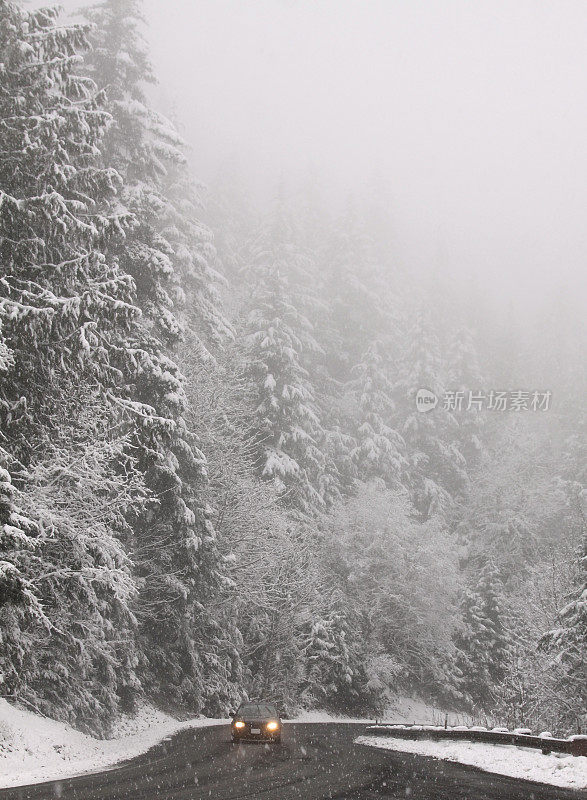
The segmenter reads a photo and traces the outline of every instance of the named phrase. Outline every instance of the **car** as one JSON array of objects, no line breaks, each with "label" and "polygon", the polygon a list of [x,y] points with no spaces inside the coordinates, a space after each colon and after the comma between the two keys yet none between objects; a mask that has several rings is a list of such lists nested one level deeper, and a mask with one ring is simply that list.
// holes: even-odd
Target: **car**
[{"label": "car", "polygon": [[262,740],[276,742],[281,742],[281,734],[282,722],[280,713],[274,704],[263,702],[243,702],[236,712],[231,713],[232,720],[231,727],[231,738],[233,743],[243,740]]}]

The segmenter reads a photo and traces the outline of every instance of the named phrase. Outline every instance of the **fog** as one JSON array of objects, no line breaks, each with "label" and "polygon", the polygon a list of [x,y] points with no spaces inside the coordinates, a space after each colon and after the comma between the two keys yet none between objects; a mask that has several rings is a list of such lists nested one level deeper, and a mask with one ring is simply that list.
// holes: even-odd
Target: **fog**
[{"label": "fog", "polygon": [[250,185],[263,194],[269,192],[282,172],[294,178],[312,166],[334,199],[363,192],[376,174],[389,186],[392,223],[401,258],[420,265],[433,260],[452,272],[475,273],[490,284],[515,293],[543,293],[555,284],[582,279],[587,238],[584,214],[587,207],[586,161],[587,115],[582,101],[587,89],[587,7],[584,2],[425,0],[297,0],[199,0],[146,0],[153,56],[167,100],[193,149],[196,172],[211,183],[218,163],[228,156],[238,157]]},{"label": "fog", "polygon": [[449,280],[466,278],[504,307],[540,308],[553,291],[577,299],[585,291],[584,266],[587,238],[584,214],[587,203],[586,161],[587,116],[583,101],[587,88],[587,7],[582,0],[560,0],[556,4],[534,0],[425,0],[197,0],[145,0],[146,33],[160,86],[154,92],[157,105],[175,120],[192,149],[193,172],[213,189],[218,169],[228,158],[238,163],[249,192],[262,202],[271,196],[279,179],[294,187],[313,173],[332,207],[342,206],[351,197],[367,197],[374,183],[385,187],[390,229],[398,261],[407,271],[440,270]]}]

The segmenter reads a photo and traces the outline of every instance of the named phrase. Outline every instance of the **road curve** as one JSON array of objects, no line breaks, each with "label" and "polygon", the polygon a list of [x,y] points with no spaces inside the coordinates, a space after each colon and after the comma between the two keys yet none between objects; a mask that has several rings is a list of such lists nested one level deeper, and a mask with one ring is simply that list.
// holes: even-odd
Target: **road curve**
[{"label": "road curve", "polygon": [[486,773],[471,767],[420,756],[356,745],[352,741],[363,731],[364,725],[342,723],[297,723],[284,725],[282,745],[243,743],[231,745],[228,725],[183,731],[145,754],[105,772],[41,784],[0,790],[0,800],[188,800],[236,800],[240,798],[270,800],[362,800],[387,798],[417,800],[576,800],[587,798],[587,794]]}]

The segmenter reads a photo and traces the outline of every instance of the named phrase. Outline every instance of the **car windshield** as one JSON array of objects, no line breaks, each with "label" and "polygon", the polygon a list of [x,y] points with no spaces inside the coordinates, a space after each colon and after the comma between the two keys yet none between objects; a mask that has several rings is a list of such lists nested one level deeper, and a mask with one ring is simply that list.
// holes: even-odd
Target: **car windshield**
[{"label": "car windshield", "polygon": [[251,704],[243,704],[238,710],[238,716],[256,716],[261,717],[278,716],[277,711],[275,707],[267,704],[260,704],[255,703]]}]

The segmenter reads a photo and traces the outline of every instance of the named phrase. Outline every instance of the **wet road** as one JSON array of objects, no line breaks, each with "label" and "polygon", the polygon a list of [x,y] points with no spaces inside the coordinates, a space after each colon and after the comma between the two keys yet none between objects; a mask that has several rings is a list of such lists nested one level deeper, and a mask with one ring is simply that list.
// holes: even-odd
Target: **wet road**
[{"label": "wet road", "polygon": [[281,746],[256,743],[231,744],[228,726],[184,731],[142,756],[103,773],[32,786],[0,790],[0,800],[195,800],[235,800],[239,798],[270,800],[361,800],[390,798],[406,800],[583,800],[587,793],[570,791],[481,772],[473,768],[415,755],[377,749],[353,744],[353,739],[364,730],[363,724],[285,724]]}]

